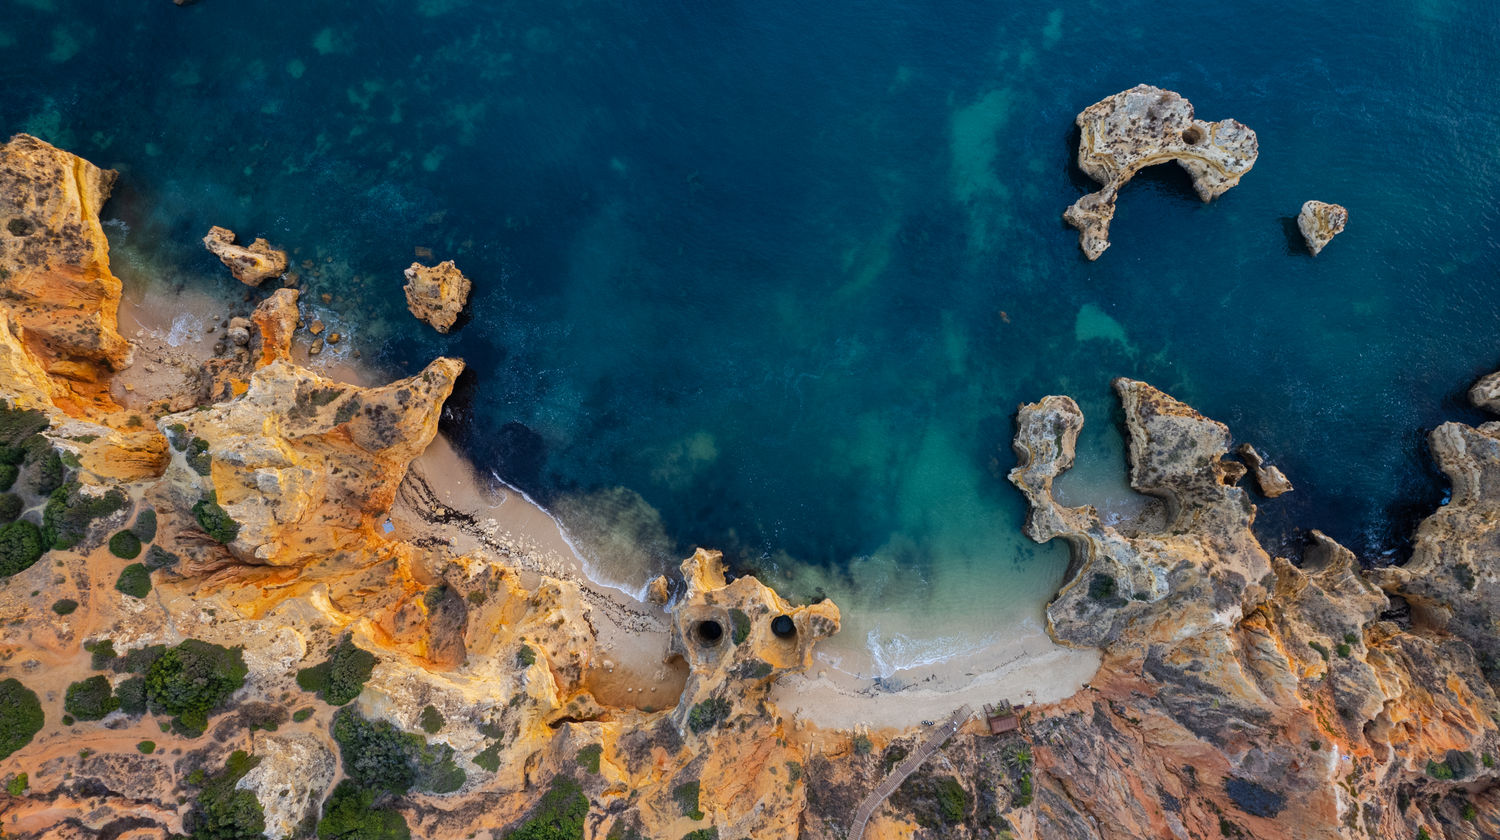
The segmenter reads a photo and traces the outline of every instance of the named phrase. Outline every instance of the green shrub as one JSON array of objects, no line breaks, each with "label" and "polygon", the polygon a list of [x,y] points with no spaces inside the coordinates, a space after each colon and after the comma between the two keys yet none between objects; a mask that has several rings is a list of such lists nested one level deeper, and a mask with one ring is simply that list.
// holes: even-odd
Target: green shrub
[{"label": "green shrub", "polygon": [[505,840],[582,840],[584,829],[584,822],[589,809],[589,803],[577,781],[565,776],[557,776],[552,779],[548,791],[543,795],[536,811],[521,826],[505,835]]},{"label": "green shrub", "polygon": [[35,524],[21,519],[0,527],[0,577],[10,577],[32,567],[44,552],[43,535]]},{"label": "green shrub", "polygon": [[66,690],[64,708],[66,712],[79,720],[88,721],[99,720],[120,707],[120,700],[114,696],[112,687],[108,678],[102,675],[98,675],[70,684]]},{"label": "green shrub", "polygon": [[694,830],[684,835],[682,840],[719,840],[719,834],[717,826],[707,828]]},{"label": "green shrub", "polygon": [[1350,657],[1352,650],[1351,646],[1347,643],[1341,643],[1336,646],[1336,651],[1339,657],[1346,659]]},{"label": "green shrub", "polygon": [[154,545],[147,550],[144,562],[149,570],[154,571],[176,565],[179,561],[177,555],[158,546]]},{"label": "green shrub", "polygon": [[357,647],[349,636],[345,636],[333,650],[327,660],[317,665],[299,670],[296,677],[297,682],[304,690],[317,693],[320,698],[331,705],[342,706],[356,698],[371,675],[376,659],[374,655]]},{"label": "green shrub", "polygon": [[853,747],[856,754],[862,756],[870,754],[873,748],[872,741],[864,734],[862,733],[855,736],[853,740]]},{"label": "green shrub", "polygon": [[941,817],[945,823],[954,824],[962,821],[969,809],[971,801],[971,797],[956,778],[949,776],[938,780],[937,797]]},{"label": "green shrub", "polygon": [[673,797],[678,805],[681,814],[693,820],[702,820],[705,815],[699,808],[701,786],[699,780],[694,780],[675,787],[673,791]]},{"label": "green shrub", "polygon": [[131,526],[131,530],[141,543],[151,543],[155,538],[158,527],[157,514],[153,508],[145,507],[138,513],[135,523]]},{"label": "green shrub", "polygon": [[19,469],[16,465],[5,463],[0,463],[0,491],[9,491],[13,486],[19,474]]},{"label": "green shrub", "polygon": [[64,616],[72,614],[79,607],[78,602],[71,599],[61,599],[53,603],[51,608],[57,615]]},{"label": "green shrub", "polygon": [[137,746],[138,751],[143,754],[151,754],[155,751],[156,745],[154,741],[145,740],[138,743]]},{"label": "green shrub", "polygon": [[602,749],[602,744],[591,744],[580,749],[575,756],[576,761],[591,773],[596,774],[600,772]]},{"label": "green shrub", "polygon": [[346,779],[340,782],[324,804],[323,815],[316,828],[318,840],[409,840],[410,832],[402,815],[392,810],[374,807],[376,793],[361,788]]},{"label": "green shrub", "polygon": [[789,780],[795,783],[801,779],[803,772],[803,768],[800,762],[794,760],[786,762]]},{"label": "green shrub", "polygon": [[152,586],[149,571],[145,565],[140,563],[134,563],[125,567],[120,574],[115,585],[117,590],[131,597],[139,599],[143,598],[150,593]]},{"label": "green shrub", "polygon": [[121,559],[131,560],[139,556],[142,549],[142,544],[139,538],[132,532],[128,530],[122,530],[113,535],[108,542],[109,551],[115,556]]},{"label": "green shrub", "polygon": [[236,788],[237,782],[260,762],[259,757],[251,756],[243,751],[235,751],[228,759],[224,770],[205,781],[196,798],[196,806],[184,823],[192,840],[248,840],[262,837],[265,830],[264,812],[261,804],[253,792]]},{"label": "green shrub", "polygon": [[1477,810],[1475,806],[1472,802],[1465,801],[1461,808],[1461,818],[1469,822],[1475,822],[1477,819]]},{"label": "green shrub", "polygon": [[191,438],[185,425],[181,423],[175,423],[166,428],[165,435],[172,448],[177,451],[184,451]]},{"label": "green shrub", "polygon": [[19,797],[23,795],[29,787],[29,777],[27,773],[21,772],[9,778],[6,782],[5,789],[8,794],[13,797]]},{"label": "green shrub", "polygon": [[1309,641],[1308,643],[1309,647],[1318,652],[1325,662],[1330,659],[1330,651],[1326,646],[1316,641]]},{"label": "green shrub", "polygon": [[145,675],[151,666],[166,650],[166,646],[161,644],[140,647],[129,650],[114,662],[113,669],[117,672]]},{"label": "green shrub", "polygon": [[420,716],[420,725],[423,730],[429,734],[435,734],[442,729],[445,723],[443,716],[432,704],[425,706]]},{"label": "green shrub", "polygon": [[523,644],[519,650],[517,656],[518,665],[522,668],[527,668],[534,664],[536,660],[535,652],[527,645]]},{"label": "green shrub", "polygon": [[1482,765],[1486,768],[1493,768],[1495,764],[1493,756],[1488,753],[1484,753],[1481,757]]},{"label": "green shrub", "polygon": [[333,735],[339,745],[346,776],[362,787],[377,792],[405,793],[415,786],[437,793],[446,793],[458,789],[467,778],[452,760],[453,750],[445,744],[431,745],[419,735],[402,732],[387,721],[369,721],[351,707],[344,707],[334,716]]},{"label": "green shrub", "polygon": [[50,493],[48,501],[44,508],[42,531],[44,545],[61,550],[72,548],[86,537],[90,526],[96,520],[114,514],[128,505],[128,498],[119,489],[112,489],[98,496],[85,493],[78,482],[72,481],[58,487]]},{"label": "green shrub", "polygon": [[1032,777],[1029,772],[1022,775],[1018,781],[1016,793],[1013,799],[1013,805],[1016,807],[1025,807],[1031,804],[1034,798]]},{"label": "green shrub", "polygon": [[741,644],[748,638],[751,628],[751,622],[748,614],[738,608],[730,609],[731,622],[733,627],[732,634],[732,639],[735,645]]},{"label": "green shrub", "polygon": [[44,725],[44,716],[37,695],[14,678],[0,680],[0,759],[6,758],[29,743]]},{"label": "green shrub", "polygon": [[1345,643],[1352,645],[1358,642],[1359,638],[1354,632],[1346,632],[1343,638]]},{"label": "green shrub", "polygon": [[148,708],[144,676],[133,676],[121,682],[116,688],[115,693],[119,701],[119,709],[127,714],[134,716],[144,714]]},{"label": "green shrub", "polygon": [[187,463],[198,475],[206,477],[211,474],[212,457],[209,453],[209,443],[202,438],[194,437],[187,445],[185,456]]},{"label": "green shrub", "polygon": [[32,489],[39,496],[49,495],[63,485],[65,474],[63,456],[56,450],[50,448],[37,459],[36,472],[32,482]]},{"label": "green shrub", "polygon": [[315,712],[314,707],[305,707],[295,711],[292,715],[292,720],[299,723],[308,720]]},{"label": "green shrub", "polygon": [[222,705],[244,682],[247,671],[240,648],[227,648],[193,639],[188,639],[165,652],[151,664],[146,675],[146,692],[149,705],[154,712],[174,715],[173,728],[190,733],[201,733],[206,726],[207,714]]},{"label": "green shrub", "polygon": [[1426,766],[1426,774],[1437,780],[1451,780],[1455,778],[1455,774],[1451,766],[1446,762],[1437,762],[1430,759]]},{"label": "green shrub", "polygon": [[1431,836],[1425,827],[1419,827],[1416,837],[1416,840],[1431,840]]},{"label": "green shrub", "polygon": [[96,670],[104,670],[110,668],[117,657],[112,640],[107,639],[88,642],[84,642],[82,646],[84,650],[91,653],[91,667]]},{"label": "green shrub", "polygon": [[691,709],[688,719],[688,725],[692,732],[700,734],[722,723],[732,710],[732,705],[727,699],[719,698],[711,698],[697,704]]},{"label": "green shrub", "polygon": [[12,493],[0,493],[0,523],[9,523],[18,519],[24,508],[24,504],[20,497]]},{"label": "green shrub", "polygon": [[492,773],[497,772],[499,767],[499,754],[502,744],[497,741],[487,747],[472,759],[473,763],[477,766]]},{"label": "green shrub", "polygon": [[222,544],[230,543],[238,536],[240,525],[218,504],[216,494],[212,492],[193,506],[192,511],[200,527],[212,539]]}]

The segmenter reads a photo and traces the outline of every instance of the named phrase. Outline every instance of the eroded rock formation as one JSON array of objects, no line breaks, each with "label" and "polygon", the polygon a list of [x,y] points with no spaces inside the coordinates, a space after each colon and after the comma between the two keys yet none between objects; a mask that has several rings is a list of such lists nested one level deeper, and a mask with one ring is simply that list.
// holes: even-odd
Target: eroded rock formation
[{"label": "eroded rock formation", "polygon": [[1474,405],[1496,414],[1500,414],[1500,371],[1481,378],[1469,391],[1469,396]]},{"label": "eroded rock formation", "polygon": [[1237,448],[1237,452],[1249,468],[1262,494],[1268,498],[1275,498],[1293,490],[1293,485],[1279,468],[1266,463],[1258,451],[1250,443],[1244,443]]},{"label": "eroded rock formation", "polygon": [[1297,218],[1298,227],[1310,252],[1316,257],[1332,238],[1344,230],[1348,220],[1348,213],[1344,206],[1311,200],[1304,203]]},{"label": "eroded rock formation", "polygon": [[1084,196],[1066,210],[1063,219],[1080,231],[1080,246],[1089,260],[1096,260],[1109,246],[1109,229],[1120,189],[1142,168],[1175,160],[1192,178],[1194,187],[1201,199],[1208,202],[1237,184],[1242,176],[1252,168],[1259,154],[1255,132],[1232,118],[1210,123],[1195,118],[1192,105],[1177,93],[1146,85],[1139,85],[1087,107],[1075,120],[1081,132],[1077,166],[1104,188]]},{"label": "eroded rock formation", "polygon": [[404,289],[409,311],[417,318],[429,324],[440,333],[447,333],[452,327],[465,306],[471,290],[471,281],[457,269],[454,262],[450,259],[430,268],[414,262],[405,272],[406,282]]},{"label": "eroded rock formation", "polygon": [[204,246],[219,258],[230,270],[234,277],[249,286],[258,286],[267,280],[279,277],[288,270],[288,258],[286,252],[275,248],[264,238],[257,238],[248,246],[237,245],[234,231],[215,225],[203,239]]},{"label": "eroded rock formation", "polygon": [[[1500,751],[1497,697],[1464,630],[1483,635],[1475,619],[1494,603],[1451,588],[1428,596],[1449,605],[1451,634],[1383,619],[1390,601],[1360,570],[1352,554],[1317,532],[1300,568],[1266,554],[1250,531],[1255,509],[1235,483],[1244,471],[1226,462],[1227,429],[1143,383],[1117,380],[1130,442],[1131,485],[1162,502],[1137,521],[1107,527],[1091,508],[1063,508],[1052,496],[1050,482],[1070,466],[1082,418],[1072,400],[1056,396],[1021,408],[1015,446],[1020,463],[1011,477],[1033,505],[1026,532],[1035,539],[1064,538],[1073,550],[1073,574],[1048,609],[1049,631],[1062,643],[1100,645],[1105,659],[1089,690],[1034,717],[1037,783],[1036,836],[1090,838],[1240,836],[1289,838],[1440,835],[1437,826],[1460,823],[1464,789],[1493,804],[1498,771],[1476,759]],[[1430,534],[1449,527],[1444,559],[1424,561],[1422,548],[1412,563],[1475,563],[1476,580],[1493,575],[1496,553],[1483,554],[1493,526],[1467,531],[1486,515],[1472,506],[1494,488],[1486,467],[1458,469],[1453,504],[1422,527]],[[1469,432],[1452,441],[1489,465],[1492,445]],[[1452,579],[1455,575],[1418,567],[1395,578]],[[1496,817],[1484,817],[1480,829],[1500,830]]]}]

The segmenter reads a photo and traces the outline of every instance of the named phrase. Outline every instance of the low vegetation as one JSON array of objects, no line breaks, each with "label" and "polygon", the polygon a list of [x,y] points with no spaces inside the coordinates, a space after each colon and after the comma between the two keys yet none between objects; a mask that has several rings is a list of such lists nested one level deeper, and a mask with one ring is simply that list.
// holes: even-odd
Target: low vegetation
[{"label": "low vegetation", "polygon": [[132,560],[139,556],[142,549],[142,542],[131,530],[123,530],[114,534],[108,541],[108,546],[110,553],[121,559]]},{"label": "low vegetation", "polygon": [[21,520],[12,522],[0,527],[0,578],[13,576],[31,567],[43,556],[45,540],[43,533],[32,522]]},{"label": "low vegetation", "polygon": [[689,712],[688,723],[689,728],[695,733],[700,734],[721,724],[728,716],[732,709],[732,704],[727,699],[719,698],[710,698],[695,705]]},{"label": "low vegetation", "polygon": [[108,678],[102,675],[98,675],[70,684],[65,692],[64,710],[78,720],[89,721],[98,720],[103,718],[120,707],[120,700],[114,696],[113,689]]},{"label": "low vegetation", "polygon": [[564,775],[553,778],[547,791],[542,797],[535,812],[516,829],[505,835],[505,840],[582,840],[584,829],[584,821],[589,809],[589,803],[577,781]]},{"label": "low vegetation", "polygon": [[376,794],[345,779],[337,786],[324,804],[322,819],[318,822],[316,830],[319,840],[408,840],[411,835],[403,816],[397,812],[388,809],[375,807]]},{"label": "low vegetation", "polygon": [[230,543],[238,536],[240,525],[218,503],[216,493],[211,492],[194,504],[192,511],[197,522],[202,529],[211,539],[222,544]]},{"label": "low vegetation", "polygon": [[54,602],[51,608],[53,612],[60,616],[66,616],[75,612],[79,605],[77,601],[65,598]]},{"label": "low vegetation", "polygon": [[373,654],[356,646],[349,637],[345,636],[330,653],[329,658],[320,664],[299,670],[296,677],[298,685],[307,691],[316,693],[324,702],[334,706],[342,706],[356,698],[371,675],[377,659]]},{"label": "low vegetation", "polygon": [[339,746],[346,776],[361,787],[376,792],[403,794],[415,787],[436,793],[447,793],[459,789],[467,779],[463,771],[454,763],[452,748],[445,744],[430,744],[419,735],[403,732],[388,722],[367,720],[352,707],[344,707],[334,716],[333,735]]},{"label": "low vegetation", "polygon": [[167,650],[151,664],[146,674],[146,694],[149,706],[153,712],[173,715],[173,728],[194,737],[206,729],[208,714],[223,705],[233,693],[243,685],[247,672],[241,648],[228,648],[193,639],[189,639]]},{"label": "low vegetation", "polygon": [[443,716],[433,705],[429,704],[422,711],[419,722],[422,729],[429,734],[435,734],[442,729],[445,723]]},{"label": "low vegetation", "polygon": [[131,527],[131,531],[141,543],[146,544],[150,543],[155,539],[158,525],[156,512],[153,508],[145,507],[137,515],[136,521]]},{"label": "low vegetation", "polygon": [[677,786],[673,790],[673,797],[677,804],[682,815],[693,820],[702,820],[705,815],[699,807],[701,787],[699,780],[694,780]]},{"label": "low vegetation", "polygon": [[184,824],[193,840],[248,840],[262,837],[266,828],[263,807],[253,792],[236,788],[238,781],[259,763],[260,759],[243,751],[236,751],[229,756],[224,770],[204,780],[196,798],[196,806],[188,816]]},{"label": "low vegetation", "polygon": [[44,716],[37,695],[14,678],[0,680],[0,759],[4,759],[28,744],[44,724]]},{"label": "low vegetation", "polygon": [[597,775],[600,771],[601,761],[603,748],[601,744],[591,744],[580,749],[575,756],[576,761],[591,773]]},{"label": "low vegetation", "polygon": [[150,593],[152,586],[149,571],[145,565],[140,563],[133,563],[123,569],[115,584],[115,589],[128,596],[139,599],[144,598]]},{"label": "low vegetation", "polygon": [[93,522],[121,511],[129,504],[128,498],[119,489],[111,489],[100,495],[87,494],[77,481],[69,481],[59,486],[50,493],[42,515],[42,541],[45,546],[61,550],[73,548],[85,539]]}]

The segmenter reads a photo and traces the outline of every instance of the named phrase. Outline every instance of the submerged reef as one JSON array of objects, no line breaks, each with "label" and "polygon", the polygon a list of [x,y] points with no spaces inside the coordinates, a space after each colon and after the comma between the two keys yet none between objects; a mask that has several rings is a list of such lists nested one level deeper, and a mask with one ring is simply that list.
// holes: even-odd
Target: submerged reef
[{"label": "submerged reef", "polygon": [[1174,160],[1191,176],[1194,188],[1205,203],[1235,186],[1257,161],[1258,144],[1255,132],[1233,118],[1210,123],[1195,118],[1192,105],[1177,93],[1142,84],[1092,104],[1078,115],[1075,122],[1081,131],[1077,162],[1080,169],[1104,187],[1079,199],[1064,212],[1064,220],[1080,231],[1079,244],[1088,260],[1096,260],[1109,246],[1109,231],[1119,191],[1140,169]]},{"label": "submerged reef", "polygon": [[[623,618],[588,582],[552,573],[536,547],[440,500],[410,466],[432,440],[462,362],[440,357],[415,376],[382,386],[349,386],[300,365],[299,296],[288,288],[263,296],[180,394],[125,394],[115,376],[133,357],[114,324],[120,297],[96,218],[114,175],[23,135],[0,148],[1,208],[26,223],[0,229],[0,464],[7,487],[0,531],[0,821],[11,838],[458,837],[585,840],[846,837],[858,807],[928,736],[926,728],[820,730],[780,712],[769,687],[812,664],[817,644],[841,626],[833,602],[793,605],[752,577],[729,578],[719,553],[700,549],[654,591],[671,616],[641,604]],[[1066,541],[1073,553],[1067,581],[1047,608],[1048,631],[1059,643],[1102,650],[1099,674],[1076,696],[961,728],[876,808],[864,838],[1470,837],[1500,834],[1497,611],[1500,587],[1500,422],[1439,427],[1431,448],[1455,487],[1451,501],[1422,524],[1411,563],[1370,573],[1346,550],[1316,531],[1301,558],[1274,557],[1255,538],[1246,464],[1230,459],[1231,430],[1145,383],[1118,379],[1133,487],[1153,500],[1135,519],[1109,523],[1092,508],[1061,505],[1051,486],[1072,465],[1083,415],[1071,398],[1053,395],[1019,409],[1011,479],[1030,503],[1027,536]],[[632,704],[620,682],[680,683],[670,704]],[[132,353],[138,364],[159,364],[160,347],[144,336]],[[646,645],[646,670],[630,672],[620,651]],[[1495,406],[1489,377],[1473,390],[1476,404]],[[420,517],[395,515],[421,497]],[[951,710],[934,694],[933,719]]]}]

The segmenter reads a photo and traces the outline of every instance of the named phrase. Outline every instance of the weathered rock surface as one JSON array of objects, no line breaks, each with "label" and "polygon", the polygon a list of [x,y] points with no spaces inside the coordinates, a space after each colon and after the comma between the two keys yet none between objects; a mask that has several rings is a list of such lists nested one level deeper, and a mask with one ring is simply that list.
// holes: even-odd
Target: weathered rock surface
[{"label": "weathered rock surface", "polygon": [[[1225,461],[1228,430],[1144,383],[1116,380],[1127,426],[1133,487],[1163,500],[1161,508],[1115,527],[1102,525],[1092,508],[1064,508],[1051,496],[1051,482],[1071,465],[1082,418],[1072,400],[1055,396],[1021,408],[1015,445],[1020,464],[1011,475],[1033,506],[1026,530],[1035,539],[1064,538],[1074,555],[1069,581],[1048,608],[1049,630],[1058,641],[1101,645],[1104,661],[1088,692],[1037,712],[1029,725],[1036,752],[1035,836],[1074,838],[1249,836],[1268,838],[1415,836],[1418,828],[1459,823],[1455,784],[1430,775],[1428,762],[1445,763],[1470,790],[1493,789],[1497,773],[1472,757],[1497,752],[1499,704],[1462,629],[1482,611],[1484,600],[1450,589],[1430,594],[1434,603],[1450,596],[1468,607],[1452,607],[1454,636],[1382,620],[1389,600],[1360,570],[1352,554],[1317,532],[1301,567],[1268,556],[1249,531],[1255,512],[1244,491],[1232,486],[1244,471]],[[1487,466],[1462,472],[1473,494],[1455,493],[1455,504],[1493,489]],[[1489,452],[1488,445],[1465,435],[1459,443]],[[1412,578],[1442,577],[1416,568]],[[1490,540],[1492,524],[1473,533]],[[1465,556],[1478,563],[1482,544]]]},{"label": "weathered rock surface", "polygon": [[1470,389],[1469,394],[1470,399],[1474,405],[1496,414],[1500,414],[1500,371],[1483,377]]},{"label": "weathered rock surface", "polygon": [[1344,206],[1311,200],[1304,203],[1297,218],[1299,229],[1310,252],[1316,257],[1332,238],[1344,230],[1348,220],[1348,212]]},{"label": "weathered rock surface", "polygon": [[1249,468],[1262,494],[1268,498],[1275,498],[1293,490],[1293,485],[1280,469],[1266,463],[1258,451],[1250,443],[1244,443],[1237,448],[1237,452]]},{"label": "weathered rock surface", "polygon": [[[172,438],[176,452],[166,475],[172,506],[186,516],[200,500],[212,496],[238,525],[238,534],[227,546],[239,562],[275,565],[299,565],[316,556],[353,546],[368,538],[378,519],[389,507],[409,463],[435,436],[441,408],[463,366],[459,360],[439,358],[417,375],[379,388],[363,388],[331,380],[279,357],[253,373],[241,396],[206,409],[164,416],[157,426]],[[269,313],[258,320],[276,321]]]},{"label": "weathered rock surface", "polygon": [[1192,177],[1195,190],[1203,201],[1208,202],[1237,184],[1242,176],[1252,168],[1259,154],[1255,132],[1232,118],[1212,123],[1196,119],[1192,105],[1177,93],[1146,85],[1139,85],[1087,107],[1075,120],[1081,132],[1077,166],[1104,188],[1081,198],[1066,210],[1063,219],[1080,231],[1080,246],[1089,260],[1097,259],[1109,246],[1109,231],[1119,190],[1142,168],[1175,160]]},{"label": "weathered rock surface", "polygon": [[279,277],[288,270],[288,258],[286,252],[275,248],[264,238],[257,238],[248,246],[237,245],[234,231],[218,226],[213,226],[203,240],[204,246],[228,267],[235,278],[249,286],[259,286],[266,280]]},{"label": "weathered rock surface", "polygon": [[255,746],[260,762],[238,781],[236,788],[252,791],[261,803],[265,814],[265,835],[272,840],[282,840],[299,835],[299,825],[308,814],[317,814],[323,792],[329,789],[337,768],[335,757],[323,739],[309,734],[289,734],[264,738]]},{"label": "weathered rock surface", "polygon": [[108,244],[97,216],[118,175],[22,133],[0,147],[0,301],[9,310],[12,329],[45,371],[59,379],[58,389],[85,400],[98,399],[100,379],[130,363],[130,345],[118,332],[116,317],[122,285],[108,267]]},{"label": "weathered rock surface", "polygon": [[440,333],[447,333],[452,327],[466,304],[471,288],[471,281],[458,270],[450,259],[430,268],[414,262],[405,272],[406,282],[404,289],[409,311],[417,318],[429,324]]}]

